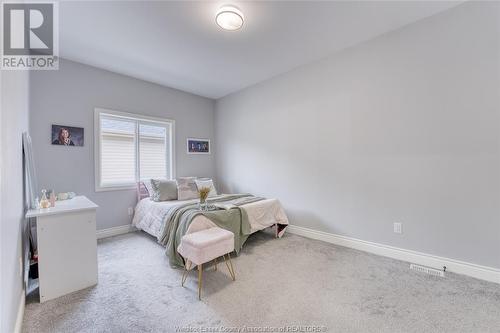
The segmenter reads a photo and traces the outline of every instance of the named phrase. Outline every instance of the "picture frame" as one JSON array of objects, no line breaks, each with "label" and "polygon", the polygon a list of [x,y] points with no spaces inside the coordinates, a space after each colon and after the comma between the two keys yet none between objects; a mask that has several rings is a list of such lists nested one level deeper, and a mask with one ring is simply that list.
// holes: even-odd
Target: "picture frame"
[{"label": "picture frame", "polygon": [[210,141],[209,139],[191,138],[187,138],[187,154],[211,154],[211,150]]},{"label": "picture frame", "polygon": [[52,124],[51,133],[51,141],[52,145],[72,146],[76,146],[83,147],[84,145],[84,128],[80,127],[68,126],[62,125]]}]

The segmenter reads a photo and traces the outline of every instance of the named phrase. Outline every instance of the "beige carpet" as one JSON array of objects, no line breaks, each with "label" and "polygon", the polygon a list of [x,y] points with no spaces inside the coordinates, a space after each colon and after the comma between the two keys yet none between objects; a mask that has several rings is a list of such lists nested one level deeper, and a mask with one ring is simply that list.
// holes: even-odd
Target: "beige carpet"
[{"label": "beige carpet", "polygon": [[217,272],[205,271],[202,301],[198,301],[195,272],[190,274],[186,288],[180,287],[181,271],[170,268],[163,249],[149,236],[141,231],[104,240],[99,243],[99,285],[40,305],[34,296],[28,300],[23,326],[23,332],[198,332],[209,329],[213,332],[270,332],[302,329],[306,332],[322,331],[335,332],[500,332],[500,285],[448,273],[444,279],[410,271],[407,263],[292,235],[276,240],[268,233],[257,233],[250,238],[240,256],[234,259],[237,280],[232,282],[225,267],[220,265]]}]

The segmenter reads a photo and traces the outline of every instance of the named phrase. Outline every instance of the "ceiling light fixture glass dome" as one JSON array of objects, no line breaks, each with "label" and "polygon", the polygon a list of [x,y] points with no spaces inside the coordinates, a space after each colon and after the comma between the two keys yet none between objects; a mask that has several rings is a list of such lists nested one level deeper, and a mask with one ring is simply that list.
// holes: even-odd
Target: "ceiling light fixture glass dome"
[{"label": "ceiling light fixture glass dome", "polygon": [[244,17],[242,12],[238,8],[231,6],[226,5],[221,7],[217,12],[216,17],[216,22],[218,26],[225,30],[232,31],[239,30],[243,25],[244,21]]}]

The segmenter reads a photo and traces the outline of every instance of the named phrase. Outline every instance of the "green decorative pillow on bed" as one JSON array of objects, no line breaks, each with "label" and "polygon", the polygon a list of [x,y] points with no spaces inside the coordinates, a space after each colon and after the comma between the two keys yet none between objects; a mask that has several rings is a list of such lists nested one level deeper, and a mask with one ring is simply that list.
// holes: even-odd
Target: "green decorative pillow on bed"
[{"label": "green decorative pillow on bed", "polygon": [[151,199],[158,202],[161,201],[177,200],[177,182],[174,180],[165,180],[151,179],[151,186],[152,190],[150,194]]}]

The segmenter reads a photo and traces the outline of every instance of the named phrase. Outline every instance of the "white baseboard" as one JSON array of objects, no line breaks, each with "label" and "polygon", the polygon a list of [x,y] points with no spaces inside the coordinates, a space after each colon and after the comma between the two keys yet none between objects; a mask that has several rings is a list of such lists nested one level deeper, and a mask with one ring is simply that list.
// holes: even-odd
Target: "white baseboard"
[{"label": "white baseboard", "polygon": [[399,260],[426,266],[432,268],[441,269],[446,265],[446,271],[465,275],[492,282],[500,283],[500,269],[484,266],[474,264],[457,260],[404,249],[367,241],[320,231],[294,225],[290,225],[286,230],[290,233],[339,245]]},{"label": "white baseboard", "polygon": [[18,308],[15,326],[14,331],[14,333],[21,333],[22,331],[22,324],[24,315],[25,305],[25,300],[26,298],[25,291],[23,288],[21,295]]},{"label": "white baseboard", "polygon": [[96,235],[97,233],[97,239],[101,239],[110,237],[127,233],[138,230],[132,225],[130,224],[127,225],[119,226],[105,229],[97,230]]}]

